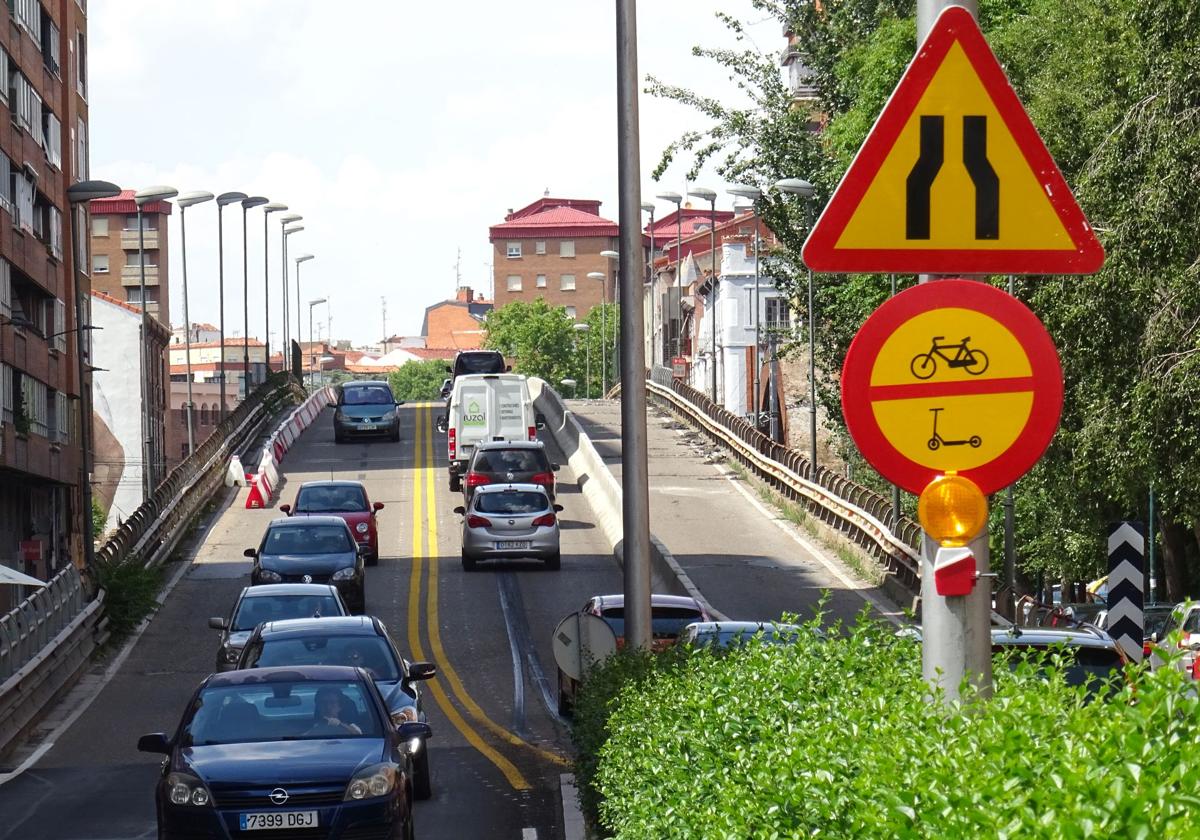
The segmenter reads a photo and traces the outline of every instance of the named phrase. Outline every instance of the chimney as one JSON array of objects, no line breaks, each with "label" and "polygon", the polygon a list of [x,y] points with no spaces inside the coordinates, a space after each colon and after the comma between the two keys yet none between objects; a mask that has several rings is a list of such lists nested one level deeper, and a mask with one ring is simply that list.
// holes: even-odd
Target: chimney
[{"label": "chimney", "polygon": [[471,287],[462,286],[458,288],[456,296],[456,302],[471,302],[473,299],[473,291]]}]

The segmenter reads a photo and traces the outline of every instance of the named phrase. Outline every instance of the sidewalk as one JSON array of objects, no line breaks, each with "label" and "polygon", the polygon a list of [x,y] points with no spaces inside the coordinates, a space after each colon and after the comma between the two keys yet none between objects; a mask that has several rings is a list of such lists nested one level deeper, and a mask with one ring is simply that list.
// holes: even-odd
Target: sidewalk
[{"label": "sidewalk", "polygon": [[[647,411],[651,532],[663,542],[712,605],[730,619],[774,620],[787,611],[806,619],[827,589],[830,595],[826,608],[832,618],[850,622],[866,603],[891,620],[900,619],[901,611],[878,588],[859,579],[825,547],[760,501],[753,489],[729,470],[725,454],[703,441],[698,433],[681,425],[651,402]],[[621,481],[620,402],[609,400],[571,400],[566,403],[617,480]]]}]

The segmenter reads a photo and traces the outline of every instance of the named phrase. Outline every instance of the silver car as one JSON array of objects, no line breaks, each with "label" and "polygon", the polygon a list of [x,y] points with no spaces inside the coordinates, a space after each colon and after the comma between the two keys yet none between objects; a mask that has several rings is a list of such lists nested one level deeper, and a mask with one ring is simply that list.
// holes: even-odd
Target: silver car
[{"label": "silver car", "polygon": [[478,487],[467,508],[459,506],[454,511],[463,516],[462,545],[462,564],[465,571],[473,571],[480,560],[508,558],[533,558],[543,560],[547,569],[560,569],[560,536],[557,514],[563,508],[551,502],[543,486],[532,484],[495,484]]}]

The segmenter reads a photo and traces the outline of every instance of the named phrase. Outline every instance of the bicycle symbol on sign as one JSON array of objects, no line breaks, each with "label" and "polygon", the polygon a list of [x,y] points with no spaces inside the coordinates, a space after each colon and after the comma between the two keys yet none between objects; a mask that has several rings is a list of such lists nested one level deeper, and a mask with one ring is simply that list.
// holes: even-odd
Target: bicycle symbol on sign
[{"label": "bicycle symbol on sign", "polygon": [[952,369],[961,368],[971,375],[978,376],[987,369],[989,360],[984,351],[968,347],[970,337],[965,337],[961,342],[953,344],[938,344],[944,340],[945,336],[937,336],[932,339],[929,351],[914,357],[910,363],[910,370],[916,379],[925,380],[930,378],[936,373],[939,358]]}]

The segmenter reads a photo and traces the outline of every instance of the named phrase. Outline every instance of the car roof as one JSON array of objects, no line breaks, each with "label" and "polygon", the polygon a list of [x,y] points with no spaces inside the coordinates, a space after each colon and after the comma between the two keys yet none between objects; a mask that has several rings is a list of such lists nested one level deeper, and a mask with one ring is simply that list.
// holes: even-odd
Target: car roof
[{"label": "car roof", "polygon": [[318,487],[351,486],[365,489],[365,485],[361,481],[349,480],[316,480],[303,482],[300,486],[299,490],[310,487]]},{"label": "car roof", "polygon": [[1111,649],[1116,647],[1116,643],[1111,637],[1099,630],[1093,632],[1085,631],[1036,628],[1015,628],[993,629],[991,635],[993,645],[1016,646],[1046,646],[1058,644],[1095,648]]},{"label": "car roof", "polygon": [[268,524],[268,528],[278,528],[287,527],[302,528],[308,526],[325,524],[346,526],[345,520],[339,516],[325,515],[307,515],[301,518],[284,517],[273,520]]},{"label": "car roof", "polygon": [[512,483],[510,484],[496,484],[482,485],[474,489],[476,496],[483,494],[493,494],[508,491],[535,492],[548,497],[545,488],[541,485],[524,483]]},{"label": "car roof", "polygon": [[258,633],[263,639],[291,636],[305,636],[317,633],[324,636],[378,636],[383,635],[373,616],[330,616],[326,617],[312,617],[289,619],[267,622],[260,626]]},{"label": "car roof", "polygon": [[341,384],[342,389],[364,386],[382,386],[390,388],[389,382],[382,380],[353,380]]},{"label": "car roof", "polygon": [[[668,606],[693,608],[700,611],[702,606],[692,597],[660,593],[651,593],[651,606]],[[614,607],[624,607],[624,594],[611,594],[594,596],[593,598],[601,608]]]},{"label": "car roof", "polygon": [[359,667],[326,665],[290,665],[258,668],[224,672],[211,675],[205,683],[206,687],[216,687],[257,683],[304,681],[365,681],[366,674]]},{"label": "car roof", "polygon": [[788,632],[803,629],[797,625],[769,621],[702,621],[689,624],[687,628],[694,628],[697,633],[756,633],[760,631],[771,632]]},{"label": "car roof", "polygon": [[544,449],[545,445],[543,441],[492,441],[484,442],[476,446],[475,452],[492,450],[515,449]]},{"label": "car roof", "polygon": [[327,596],[334,593],[336,589],[332,584],[302,583],[280,583],[244,587],[243,598],[252,598],[284,595],[307,596]]}]

